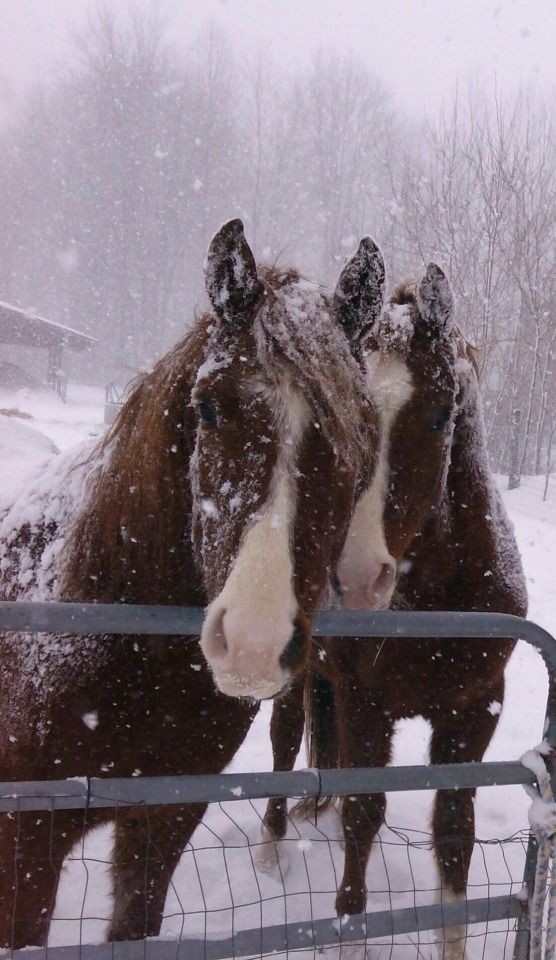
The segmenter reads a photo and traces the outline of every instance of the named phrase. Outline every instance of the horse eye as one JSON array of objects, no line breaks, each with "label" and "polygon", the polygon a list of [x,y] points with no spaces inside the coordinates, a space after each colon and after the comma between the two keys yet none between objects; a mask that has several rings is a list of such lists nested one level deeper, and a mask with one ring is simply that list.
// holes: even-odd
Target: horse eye
[{"label": "horse eye", "polygon": [[199,403],[198,408],[199,415],[205,424],[210,427],[216,427],[218,423],[218,418],[216,410],[208,401],[204,400]]},{"label": "horse eye", "polygon": [[431,424],[430,429],[433,431],[439,431],[443,429],[450,421],[452,412],[451,407],[443,407],[439,412],[434,420]]}]

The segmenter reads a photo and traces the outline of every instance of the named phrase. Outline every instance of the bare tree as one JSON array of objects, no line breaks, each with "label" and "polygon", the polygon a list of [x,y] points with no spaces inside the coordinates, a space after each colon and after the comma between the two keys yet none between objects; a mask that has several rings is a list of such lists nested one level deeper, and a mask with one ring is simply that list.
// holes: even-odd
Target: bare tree
[{"label": "bare tree", "polygon": [[200,266],[209,237],[220,221],[238,214],[246,219],[259,258],[296,263],[308,274],[328,283],[363,233],[374,233],[384,249],[392,280],[420,272],[423,260],[440,259],[450,274],[459,306],[458,323],[478,350],[490,453],[496,469],[510,472],[514,483],[525,470],[539,473],[552,456],[555,412],[556,288],[556,156],[550,110],[534,92],[506,98],[456,90],[451,107],[424,124],[410,123],[395,112],[387,91],[373,74],[352,59],[319,53],[308,67],[288,76],[262,52],[237,64],[223,35],[211,26],[193,40],[185,56],[172,48],[170,22],[147,4],[116,16],[113,6],[100,7],[75,42],[76,54],[51,91],[35,90],[11,130],[0,131],[0,211],[4,228],[0,240],[0,294],[90,331],[101,340],[90,376],[110,378],[122,363],[134,368],[147,365],[184,329],[202,295]]}]

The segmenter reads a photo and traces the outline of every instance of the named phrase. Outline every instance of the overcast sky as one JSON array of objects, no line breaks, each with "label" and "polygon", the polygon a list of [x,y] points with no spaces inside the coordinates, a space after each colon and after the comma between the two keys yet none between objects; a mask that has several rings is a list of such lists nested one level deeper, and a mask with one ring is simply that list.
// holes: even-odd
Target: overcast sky
[{"label": "overcast sky", "polygon": [[[238,52],[253,47],[272,50],[273,58],[296,69],[318,47],[351,52],[378,74],[393,93],[399,106],[420,115],[425,107],[433,112],[458,81],[465,84],[473,76],[489,86],[494,76],[500,89],[512,88],[520,81],[537,81],[553,92],[556,88],[556,0],[162,0],[172,15],[175,42],[184,45],[208,19],[224,27]],[[96,0],[0,0],[0,100],[12,104],[31,81],[41,77],[52,77],[56,62],[69,53],[71,30],[82,23]],[[142,0],[109,0],[119,9]]]}]

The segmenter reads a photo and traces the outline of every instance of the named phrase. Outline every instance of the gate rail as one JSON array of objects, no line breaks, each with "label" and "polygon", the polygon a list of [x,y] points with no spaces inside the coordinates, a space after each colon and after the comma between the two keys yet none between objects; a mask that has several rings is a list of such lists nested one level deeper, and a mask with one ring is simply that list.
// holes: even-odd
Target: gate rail
[{"label": "gate rail", "polygon": [[[0,783],[0,811],[83,809],[129,805],[175,804],[280,797],[344,796],[381,791],[464,788],[478,786],[536,783],[533,773],[516,761],[339,770],[308,770],[291,772],[124,778],[77,778],[69,780]],[[206,941],[187,938],[179,942],[156,940],[11,951],[13,956],[33,960],[61,960],[113,960],[171,960],[214,960],[351,942],[462,923],[469,924],[517,918],[518,922],[514,960],[524,960],[528,955],[529,934],[526,904],[520,896],[506,895],[490,898],[369,913],[340,923],[337,919],[297,922],[238,932],[231,938]],[[556,748],[556,640],[538,625],[507,614],[474,612],[322,611],[315,619],[313,630],[315,636],[434,638],[522,639],[535,647],[543,658],[549,676],[546,741]],[[0,601],[0,630],[99,635],[152,635],[161,637],[199,635],[204,614],[203,609],[166,606]],[[525,869],[529,890],[535,867],[536,843],[530,839]]]}]

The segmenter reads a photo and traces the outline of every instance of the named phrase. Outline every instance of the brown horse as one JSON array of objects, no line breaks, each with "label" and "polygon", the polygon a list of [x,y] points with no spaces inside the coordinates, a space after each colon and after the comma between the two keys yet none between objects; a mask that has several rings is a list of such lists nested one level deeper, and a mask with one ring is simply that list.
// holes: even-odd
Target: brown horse
[{"label": "brown horse", "polygon": [[[334,572],[359,490],[359,478],[373,468],[378,419],[369,401],[356,339],[380,311],[383,271],[377,248],[366,238],[338,281],[335,304],[295,272],[257,268],[238,219],[223,226],[209,246],[205,280],[213,311],[199,318],[190,332],[136,386],[107,437],[93,451],[59,458],[0,520],[0,598],[200,605],[211,602],[201,638],[61,637],[5,634],[0,642],[0,780],[220,772],[241,745],[262,698],[275,695],[304,670],[310,647],[310,621],[330,573]],[[29,813],[0,817],[0,945],[45,944],[63,860],[84,829],[115,817],[111,811],[88,812],[60,811],[53,818]],[[113,873],[115,905],[108,937],[115,940],[157,935],[171,874],[205,809],[201,805],[117,811]],[[372,583],[393,563],[382,542],[368,562],[367,576]]]},{"label": "brown horse", "polygon": [[[378,464],[370,486],[359,499],[338,570],[351,563],[351,554],[362,557],[361,545],[376,539],[376,517],[384,503],[384,534],[399,571],[395,604],[403,609],[493,611],[525,616],[527,603],[523,573],[514,535],[489,469],[473,354],[454,322],[454,303],[448,280],[438,266],[431,264],[419,284],[401,286],[391,298],[365,344],[369,389],[381,419]],[[513,640],[409,640],[391,637],[377,640],[337,638],[326,639],[307,684],[310,764],[322,767],[382,766],[389,762],[395,722],[403,717],[424,716],[432,725],[431,763],[480,761],[495,731],[504,697],[504,669],[513,648]],[[438,791],[433,816],[433,837],[443,903],[464,897],[474,840],[474,790]],[[385,794],[344,798],[342,812],[346,849],[344,874],[335,905],[340,915],[364,912],[367,900],[365,873],[372,842],[385,818]],[[298,700],[284,709],[285,700],[275,702],[271,727],[277,762],[291,767],[301,741],[304,714],[299,682],[290,695]],[[270,801],[265,818],[267,830],[273,838],[284,836],[286,810],[284,801]],[[465,928],[447,930],[440,952],[451,960],[465,957]]]}]

